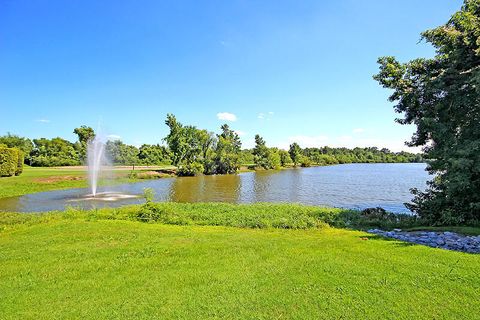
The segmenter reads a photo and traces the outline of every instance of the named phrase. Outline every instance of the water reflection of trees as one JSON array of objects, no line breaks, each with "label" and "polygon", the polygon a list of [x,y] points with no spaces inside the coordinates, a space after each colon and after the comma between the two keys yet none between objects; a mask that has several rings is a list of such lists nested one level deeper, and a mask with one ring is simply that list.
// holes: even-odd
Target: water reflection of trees
[{"label": "water reflection of trees", "polygon": [[181,202],[228,202],[235,203],[239,201],[241,185],[241,180],[239,175],[214,175],[212,176],[180,177],[172,180],[174,180],[170,187],[170,201]]},{"label": "water reflection of trees", "polygon": [[276,171],[259,171],[254,174],[253,188],[251,198],[255,202],[299,202],[299,195],[302,191],[302,185],[301,170],[293,169],[292,170]]}]

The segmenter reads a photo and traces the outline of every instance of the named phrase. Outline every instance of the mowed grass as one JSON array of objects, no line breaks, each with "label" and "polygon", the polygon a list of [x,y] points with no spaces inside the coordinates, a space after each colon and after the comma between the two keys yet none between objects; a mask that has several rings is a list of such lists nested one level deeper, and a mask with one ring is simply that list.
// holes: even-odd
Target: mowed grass
[{"label": "mowed grass", "polygon": [[49,219],[39,219],[36,223],[12,225],[0,232],[0,307],[2,319],[296,319],[477,319],[480,312],[478,297],[480,293],[480,256],[431,248],[373,237],[363,232],[326,227],[303,230],[255,229],[212,226],[183,226],[120,220],[92,220],[76,217]]},{"label": "mowed grass", "polygon": [[86,174],[84,169],[52,168],[41,168],[25,167],[23,172],[20,176],[8,177],[0,177],[0,198],[18,196],[31,193],[61,189],[87,187]]}]

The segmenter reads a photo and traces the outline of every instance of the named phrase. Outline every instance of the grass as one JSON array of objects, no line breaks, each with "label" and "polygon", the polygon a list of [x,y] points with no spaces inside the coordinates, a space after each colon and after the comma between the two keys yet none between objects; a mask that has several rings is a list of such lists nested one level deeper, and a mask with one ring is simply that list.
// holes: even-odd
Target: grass
[{"label": "grass", "polygon": [[87,187],[86,176],[84,171],[80,169],[41,168],[25,167],[23,172],[20,176],[10,177],[4,177],[0,178],[0,198],[18,196],[26,194],[60,189]]},{"label": "grass", "polygon": [[242,204],[218,203],[202,203],[148,202],[142,205],[135,205],[116,208],[102,208],[90,210],[84,210],[71,207],[64,211],[58,211],[26,214],[0,211],[0,230],[21,224],[32,224],[67,218],[78,218],[90,220],[123,220],[176,225],[209,226],[221,226],[247,228],[309,229],[329,226],[359,230],[367,230],[371,228],[380,228],[384,230],[391,230],[395,228],[401,228],[405,230],[453,231],[468,235],[480,235],[480,227],[465,226],[443,227],[425,227],[420,220],[409,215],[394,215],[390,214],[380,215],[365,214],[361,211],[283,203],[264,203]]},{"label": "grass", "polygon": [[[366,216],[357,211],[288,204],[273,204],[261,203],[246,205],[218,203],[150,203],[113,209],[83,210],[72,208],[65,211],[36,214],[0,212],[0,319],[153,319],[456,319],[476,319],[480,313],[480,306],[477,302],[480,291],[480,256],[426,247],[383,238],[355,230],[337,229],[332,227],[366,228],[374,226],[405,227],[416,230],[454,231],[469,234],[480,234],[480,228],[465,227],[449,228],[422,228],[415,219],[384,214]],[[54,178],[84,174],[78,170],[28,168],[21,177],[0,179],[0,195],[43,191],[78,186],[86,181]]]},{"label": "grass", "polygon": [[[22,223],[12,214],[10,227],[0,232],[0,307],[3,319],[54,319],[67,318],[124,319],[128,318],[143,319],[377,319],[473,319],[480,314],[478,295],[480,291],[479,256],[390,241],[360,232],[326,227],[301,230],[236,228],[212,226],[182,226],[119,220],[92,219],[92,215],[82,215],[77,212],[67,212],[56,216],[48,215]],[[7,223],[8,217],[3,216],[3,223]]]},{"label": "grass", "polygon": [[[0,198],[19,196],[27,194],[54,190],[74,188],[82,188],[87,187],[87,181],[85,169],[80,167],[41,168],[29,167],[25,167],[23,172],[20,176],[10,177],[4,177],[0,178]],[[103,181],[107,184],[113,184],[135,182],[140,180],[129,177],[130,167],[123,167],[114,170],[112,175],[115,179]],[[140,173],[151,169],[142,169],[134,171]],[[165,166],[165,168],[170,168],[170,166]],[[164,168],[162,167],[154,167],[157,168]]]}]

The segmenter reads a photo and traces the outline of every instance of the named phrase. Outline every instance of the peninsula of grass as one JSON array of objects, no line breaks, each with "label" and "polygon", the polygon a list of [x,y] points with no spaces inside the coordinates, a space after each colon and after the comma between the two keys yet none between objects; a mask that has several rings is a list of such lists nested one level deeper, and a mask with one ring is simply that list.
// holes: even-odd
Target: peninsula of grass
[{"label": "peninsula of grass", "polygon": [[[86,169],[83,167],[56,167],[52,168],[48,167],[25,167],[21,176],[4,177],[0,178],[0,198],[11,197],[40,192],[74,188],[86,188],[88,185]],[[112,179],[103,181],[102,184],[109,184],[130,183],[140,181],[141,176],[139,179],[131,174],[131,167],[122,167],[118,168],[114,167],[111,175]],[[152,169],[141,169],[134,171],[140,175],[144,172]],[[171,168],[171,166],[163,167],[151,167],[154,169]]]},{"label": "peninsula of grass", "polygon": [[359,231],[332,228],[328,225],[346,213],[342,210],[292,205],[258,204],[252,205],[152,203],[142,206],[87,211],[71,209],[65,211],[39,214],[0,213],[0,307],[3,319],[53,319],[68,318],[123,319],[127,318],[146,319],[377,319],[474,319],[480,312],[480,305],[476,302],[480,291],[480,256],[410,244],[381,238]]}]

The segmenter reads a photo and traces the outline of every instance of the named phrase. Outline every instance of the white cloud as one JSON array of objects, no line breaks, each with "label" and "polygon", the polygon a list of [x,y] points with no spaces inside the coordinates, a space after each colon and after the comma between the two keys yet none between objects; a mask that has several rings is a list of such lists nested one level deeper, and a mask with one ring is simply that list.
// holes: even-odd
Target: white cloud
[{"label": "white cloud", "polygon": [[273,117],[274,113],[273,111],[270,111],[266,113],[262,112],[258,113],[257,118],[260,119],[270,120]]},{"label": "white cloud", "polygon": [[38,119],[34,121],[37,121],[35,122],[46,123],[50,123],[50,120],[48,119]]},{"label": "white cloud", "polygon": [[241,136],[240,137],[247,135],[246,134],[244,131],[238,130],[233,131],[239,135],[237,136]]},{"label": "white cloud", "polygon": [[217,113],[217,118],[220,120],[231,121],[233,122],[237,120],[237,118],[235,114],[227,112],[220,112],[222,113]]},{"label": "white cloud", "polygon": [[357,134],[365,132],[365,129],[363,128],[356,128],[351,131],[356,134]]}]

